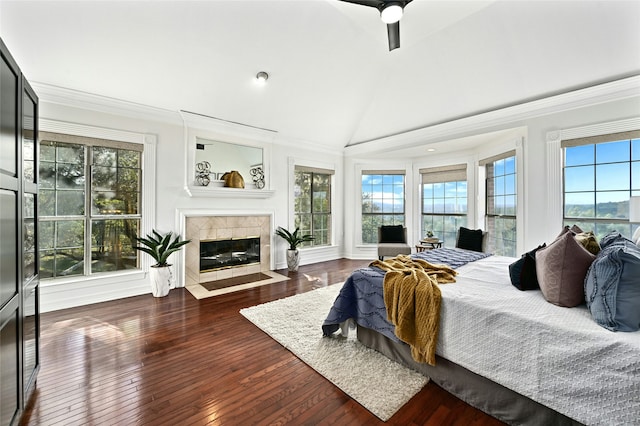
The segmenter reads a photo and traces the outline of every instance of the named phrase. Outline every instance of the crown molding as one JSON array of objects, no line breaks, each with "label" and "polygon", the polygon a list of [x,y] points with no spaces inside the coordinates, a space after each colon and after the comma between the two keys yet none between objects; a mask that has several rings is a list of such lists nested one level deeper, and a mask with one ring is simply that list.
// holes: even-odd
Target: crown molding
[{"label": "crown molding", "polygon": [[350,156],[388,151],[391,145],[394,149],[409,148],[431,141],[440,140],[444,138],[456,137],[467,132],[472,132],[487,129],[496,126],[502,126],[525,120],[566,111],[613,101],[640,96],[640,75],[634,76],[606,83],[508,107],[414,130],[346,147],[344,150],[345,156]]},{"label": "crown molding", "polygon": [[38,82],[29,82],[41,101],[42,102],[87,110],[132,118],[163,122],[173,124],[182,125],[182,119],[178,111],[174,111],[131,102],[61,87]]}]

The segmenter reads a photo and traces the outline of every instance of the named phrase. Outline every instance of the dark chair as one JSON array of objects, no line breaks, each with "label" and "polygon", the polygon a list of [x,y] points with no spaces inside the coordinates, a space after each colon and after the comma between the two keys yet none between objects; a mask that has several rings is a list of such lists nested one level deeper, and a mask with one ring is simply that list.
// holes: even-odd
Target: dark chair
[{"label": "dark chair", "polygon": [[390,256],[394,257],[400,254],[411,254],[411,248],[407,243],[407,229],[401,225],[396,225],[390,226],[386,226],[382,226],[378,228],[378,259],[383,260],[385,256]]},{"label": "dark chair", "polygon": [[456,240],[456,248],[460,248],[480,252],[486,252],[487,232],[480,229],[474,230],[469,229],[465,227],[460,227],[457,233]]}]

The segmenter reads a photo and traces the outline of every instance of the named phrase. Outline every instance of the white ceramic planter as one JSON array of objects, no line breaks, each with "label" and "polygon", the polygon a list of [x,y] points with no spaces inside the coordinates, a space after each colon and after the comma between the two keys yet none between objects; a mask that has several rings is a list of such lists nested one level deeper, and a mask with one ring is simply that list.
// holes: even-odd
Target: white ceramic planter
[{"label": "white ceramic planter", "polygon": [[155,297],[162,297],[167,296],[169,292],[173,281],[173,277],[171,269],[171,265],[163,267],[152,266],[150,269],[151,289],[152,295]]},{"label": "white ceramic planter", "polygon": [[295,250],[287,250],[287,260],[288,270],[291,271],[296,271],[298,270],[299,262],[299,252],[296,248]]}]

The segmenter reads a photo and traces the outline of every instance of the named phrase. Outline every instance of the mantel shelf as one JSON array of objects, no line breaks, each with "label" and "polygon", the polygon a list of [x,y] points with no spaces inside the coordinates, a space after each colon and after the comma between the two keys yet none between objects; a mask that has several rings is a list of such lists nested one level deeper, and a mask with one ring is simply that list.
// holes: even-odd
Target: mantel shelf
[{"label": "mantel shelf", "polygon": [[221,187],[188,186],[187,186],[185,189],[188,194],[192,197],[227,198],[245,198],[250,199],[269,198],[274,194],[275,190],[257,189],[249,189]]}]

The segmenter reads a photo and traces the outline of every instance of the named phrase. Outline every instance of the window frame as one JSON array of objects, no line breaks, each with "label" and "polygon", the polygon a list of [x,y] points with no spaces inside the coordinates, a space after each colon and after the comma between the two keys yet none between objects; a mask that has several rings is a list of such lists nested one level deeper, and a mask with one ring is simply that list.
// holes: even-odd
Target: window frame
[{"label": "window frame", "polygon": [[[561,142],[562,176],[562,223],[571,225],[576,224],[585,231],[593,231],[599,239],[614,229],[630,237],[638,226],[629,221],[628,200],[626,218],[611,218],[599,217],[598,208],[598,194],[629,192],[628,196],[640,196],[640,187],[633,188],[634,165],[640,167],[640,158],[633,159],[633,146],[640,147],[640,130],[607,134],[571,139],[566,139]],[[623,165],[628,165],[629,176],[627,189],[607,189],[598,187],[598,166]],[[593,169],[593,186],[592,190],[567,191],[567,171],[579,168],[580,167],[589,167]],[[593,201],[593,216],[586,217],[576,216],[567,216],[567,196],[572,194],[591,194]],[[620,142],[628,142],[628,160],[617,161],[598,161],[598,147],[610,143],[617,143]],[[579,164],[567,165],[567,149],[591,147],[592,151],[592,162]],[[620,227],[626,228],[621,231]]]},{"label": "window frame", "polygon": [[[48,119],[40,119],[39,123],[41,132],[57,133],[84,138],[103,139],[112,141],[137,144],[142,146],[140,185],[143,196],[139,200],[139,208],[141,212],[140,223],[140,234],[145,235],[155,228],[155,219],[154,210],[155,202],[156,150],[157,138],[154,134],[139,133],[59,121]],[[41,283],[45,286],[65,284],[69,284],[99,280],[106,280],[111,283],[111,278],[127,276],[143,278],[153,263],[150,256],[139,256],[138,268],[107,272],[101,272],[88,275],[75,275],[44,279]]]},{"label": "window frame", "polygon": [[[362,245],[372,245],[377,244],[377,231],[374,235],[375,241],[365,241],[363,230],[364,222],[365,217],[382,217],[378,224],[378,227],[382,225],[401,225],[406,226],[407,220],[407,178],[405,170],[360,170],[360,237]],[[362,183],[364,176],[380,176],[383,181],[385,176],[402,176],[402,191],[403,195],[402,212],[387,212],[383,211],[379,213],[365,212],[362,208],[364,200],[364,189]],[[391,222],[385,220],[384,216],[391,216]],[[397,215],[402,217],[402,223],[396,220]],[[395,186],[394,182],[391,186]],[[384,186],[384,183],[380,184]]]},{"label": "window frame", "polygon": [[547,228],[545,239],[553,241],[562,227],[564,214],[564,203],[563,196],[564,192],[563,181],[563,155],[562,142],[567,140],[632,131],[640,129],[640,116],[628,119],[605,122],[586,126],[554,130],[546,133],[547,149],[547,170],[548,176],[547,209],[547,222],[556,225]]},{"label": "window frame", "polygon": [[[462,226],[467,226],[469,215],[469,181],[467,173],[467,163],[461,164],[437,167],[425,168],[419,170],[421,178],[419,186],[420,194],[420,226],[421,236],[426,237],[427,230],[435,232],[434,236],[439,238],[442,242],[444,247],[455,247],[457,230]],[[432,185],[439,184],[445,185],[445,189],[444,200],[447,201],[446,192],[446,185],[456,183],[456,205],[458,205],[457,200],[462,199],[458,195],[458,185],[464,182],[465,188],[464,202],[466,207],[464,213],[448,212],[425,212],[425,185],[430,184]],[[437,217],[441,217],[443,221],[443,232],[435,231],[433,226],[429,229],[425,229],[425,220],[427,220],[427,216]],[[447,218],[451,218],[454,222],[453,229],[448,232],[445,231]],[[432,201],[437,197],[431,197]]]},{"label": "window frame", "polygon": [[[310,215],[310,219],[311,229],[308,233],[315,236],[316,230],[314,229],[315,217],[326,217],[327,228],[326,233],[327,242],[321,244],[317,244],[315,238],[313,241],[302,243],[299,248],[324,247],[333,246],[333,211],[332,207],[333,203],[334,183],[334,170],[300,166],[294,166],[294,183],[293,206],[293,212],[294,226],[298,228],[299,224],[298,217],[305,215]],[[310,174],[310,193],[309,212],[300,212],[296,211],[296,202],[297,198],[295,189],[297,180],[296,173],[306,173]],[[329,183],[328,212],[314,212],[314,176],[327,176]],[[304,234],[308,231],[301,230]]]},{"label": "window frame", "polygon": [[[519,188],[519,175],[518,158],[516,150],[512,150],[481,160],[480,164],[484,169],[484,202],[485,206],[484,219],[484,228],[487,233],[487,239],[486,243],[487,251],[494,253],[500,240],[501,250],[494,254],[506,256],[516,257],[518,252],[518,236]],[[512,196],[515,203],[513,210],[514,214],[500,213],[496,212],[490,213],[490,197],[494,198],[497,196]],[[502,177],[506,183],[507,176],[514,176],[513,189],[513,193],[496,194],[495,189],[495,184],[491,187],[490,182],[491,179],[495,180]],[[508,221],[513,222],[515,240],[511,240],[504,238],[494,231],[499,228],[499,222]],[[513,173],[506,173],[506,167],[504,172],[500,174],[489,173],[489,167],[495,170],[497,162],[507,160],[513,158]],[[507,242],[513,249],[507,253],[503,251]],[[494,221],[493,226],[490,226],[490,221]]]}]

